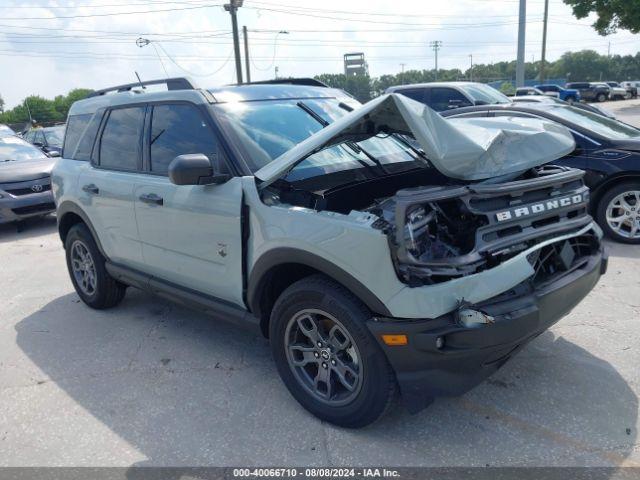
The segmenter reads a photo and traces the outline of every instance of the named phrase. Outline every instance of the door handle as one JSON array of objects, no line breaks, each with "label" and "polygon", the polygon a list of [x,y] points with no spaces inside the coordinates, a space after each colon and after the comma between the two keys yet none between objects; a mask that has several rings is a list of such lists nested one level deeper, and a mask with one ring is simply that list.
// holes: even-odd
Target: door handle
[{"label": "door handle", "polygon": [[140,195],[139,199],[144,203],[151,204],[153,204],[161,206],[163,205],[163,198],[153,193],[149,194],[146,194]]},{"label": "door handle", "polygon": [[99,188],[94,184],[87,184],[89,185],[84,185],[82,188],[83,191],[91,194],[95,194],[95,195],[99,194]]}]

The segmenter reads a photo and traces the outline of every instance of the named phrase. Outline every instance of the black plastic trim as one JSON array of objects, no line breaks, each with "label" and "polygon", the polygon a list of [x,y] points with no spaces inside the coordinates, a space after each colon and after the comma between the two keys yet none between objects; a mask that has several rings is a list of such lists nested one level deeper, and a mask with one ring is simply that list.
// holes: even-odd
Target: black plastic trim
[{"label": "black plastic trim", "polygon": [[214,316],[226,321],[250,330],[255,333],[261,334],[259,319],[243,308],[232,303],[158,278],[124,266],[107,261],[106,268],[109,274],[122,283],[144,290],[188,307]]},{"label": "black plastic trim", "polygon": [[259,305],[261,295],[265,287],[264,281],[267,273],[271,268],[284,264],[301,264],[312,268],[325,274],[348,289],[366,305],[374,314],[388,316],[392,314],[381,300],[363,284],[348,273],[334,264],[323,258],[308,252],[296,249],[283,247],[271,250],[262,255],[255,263],[249,275],[247,294],[248,304],[252,312],[256,313],[260,311]]},{"label": "black plastic trim", "polygon": [[71,213],[78,215],[89,229],[96,243],[101,254],[106,257],[106,255],[99,238],[87,214],[82,209],[82,208],[75,203],[70,201],[66,201],[58,205],[56,211],[57,223],[60,237],[64,246],[64,239],[60,230],[60,226],[66,214]]}]

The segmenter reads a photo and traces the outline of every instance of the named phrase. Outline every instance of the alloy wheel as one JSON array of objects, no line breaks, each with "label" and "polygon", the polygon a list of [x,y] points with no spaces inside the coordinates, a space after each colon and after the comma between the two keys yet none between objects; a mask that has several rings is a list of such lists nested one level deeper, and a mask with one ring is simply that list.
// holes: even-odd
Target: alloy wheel
[{"label": "alloy wheel", "polygon": [[93,258],[86,245],[81,240],[76,240],[71,247],[71,262],[72,270],[76,283],[83,293],[89,296],[93,295],[96,291],[97,285],[97,277],[96,270]]},{"label": "alloy wheel", "polygon": [[297,313],[289,320],[285,333],[285,346],[288,363],[298,383],[316,399],[332,406],[346,405],[356,397],[362,387],[362,366],[360,354],[352,337],[341,322],[326,312],[314,309],[307,309]]},{"label": "alloy wheel", "polygon": [[618,235],[625,238],[634,239],[640,238],[640,191],[636,190],[624,192],[614,197],[607,206],[606,211],[606,220],[609,227]]}]

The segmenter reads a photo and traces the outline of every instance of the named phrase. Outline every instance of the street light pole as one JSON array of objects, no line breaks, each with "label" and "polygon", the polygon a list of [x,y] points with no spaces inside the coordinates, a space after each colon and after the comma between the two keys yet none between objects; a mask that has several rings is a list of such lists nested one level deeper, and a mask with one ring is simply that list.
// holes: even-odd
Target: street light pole
[{"label": "street light pole", "polygon": [[539,77],[540,83],[544,85],[545,75],[546,48],[547,37],[547,33],[548,13],[549,0],[545,0],[544,12],[543,27],[542,47],[541,58],[541,63]]},{"label": "street light pole", "polygon": [[516,88],[524,86],[525,64],[524,66],[525,44],[526,12],[526,0],[519,0],[519,17],[518,40],[517,60],[516,67]]},{"label": "street light pole", "polygon": [[230,13],[232,22],[232,25],[234,48],[237,81],[238,85],[243,83],[240,50],[238,27],[236,14],[238,8],[242,6],[244,0],[233,0],[228,4],[224,4],[224,9]]},{"label": "street light pole", "polygon": [[243,26],[243,33],[245,60],[245,66],[247,83],[251,83],[249,51],[248,40],[247,26]]},{"label": "street light pole", "polygon": [[473,55],[471,54],[469,54],[470,62],[469,79],[470,82],[473,81],[472,73],[473,65]]},{"label": "street light pole", "polygon": [[437,82],[438,76],[438,52],[442,45],[442,41],[436,40],[431,42],[430,41],[430,45],[434,51],[435,57],[435,79]]}]

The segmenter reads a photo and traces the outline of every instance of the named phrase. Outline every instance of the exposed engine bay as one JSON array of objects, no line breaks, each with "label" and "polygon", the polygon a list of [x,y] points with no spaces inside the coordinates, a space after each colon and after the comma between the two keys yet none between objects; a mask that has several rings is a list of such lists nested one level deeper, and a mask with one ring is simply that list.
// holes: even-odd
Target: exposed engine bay
[{"label": "exposed engine bay", "polygon": [[387,235],[398,277],[411,287],[442,282],[479,272],[493,267],[538,243],[561,233],[581,229],[591,220],[587,212],[588,190],[582,181],[583,171],[553,166],[542,166],[505,178],[472,183],[454,181],[431,169],[419,169],[331,188],[326,187],[327,177],[293,185],[286,182],[278,182],[262,193],[266,203],[283,203],[323,211],[330,211],[347,214],[352,211],[367,212],[378,218],[370,225]]}]

